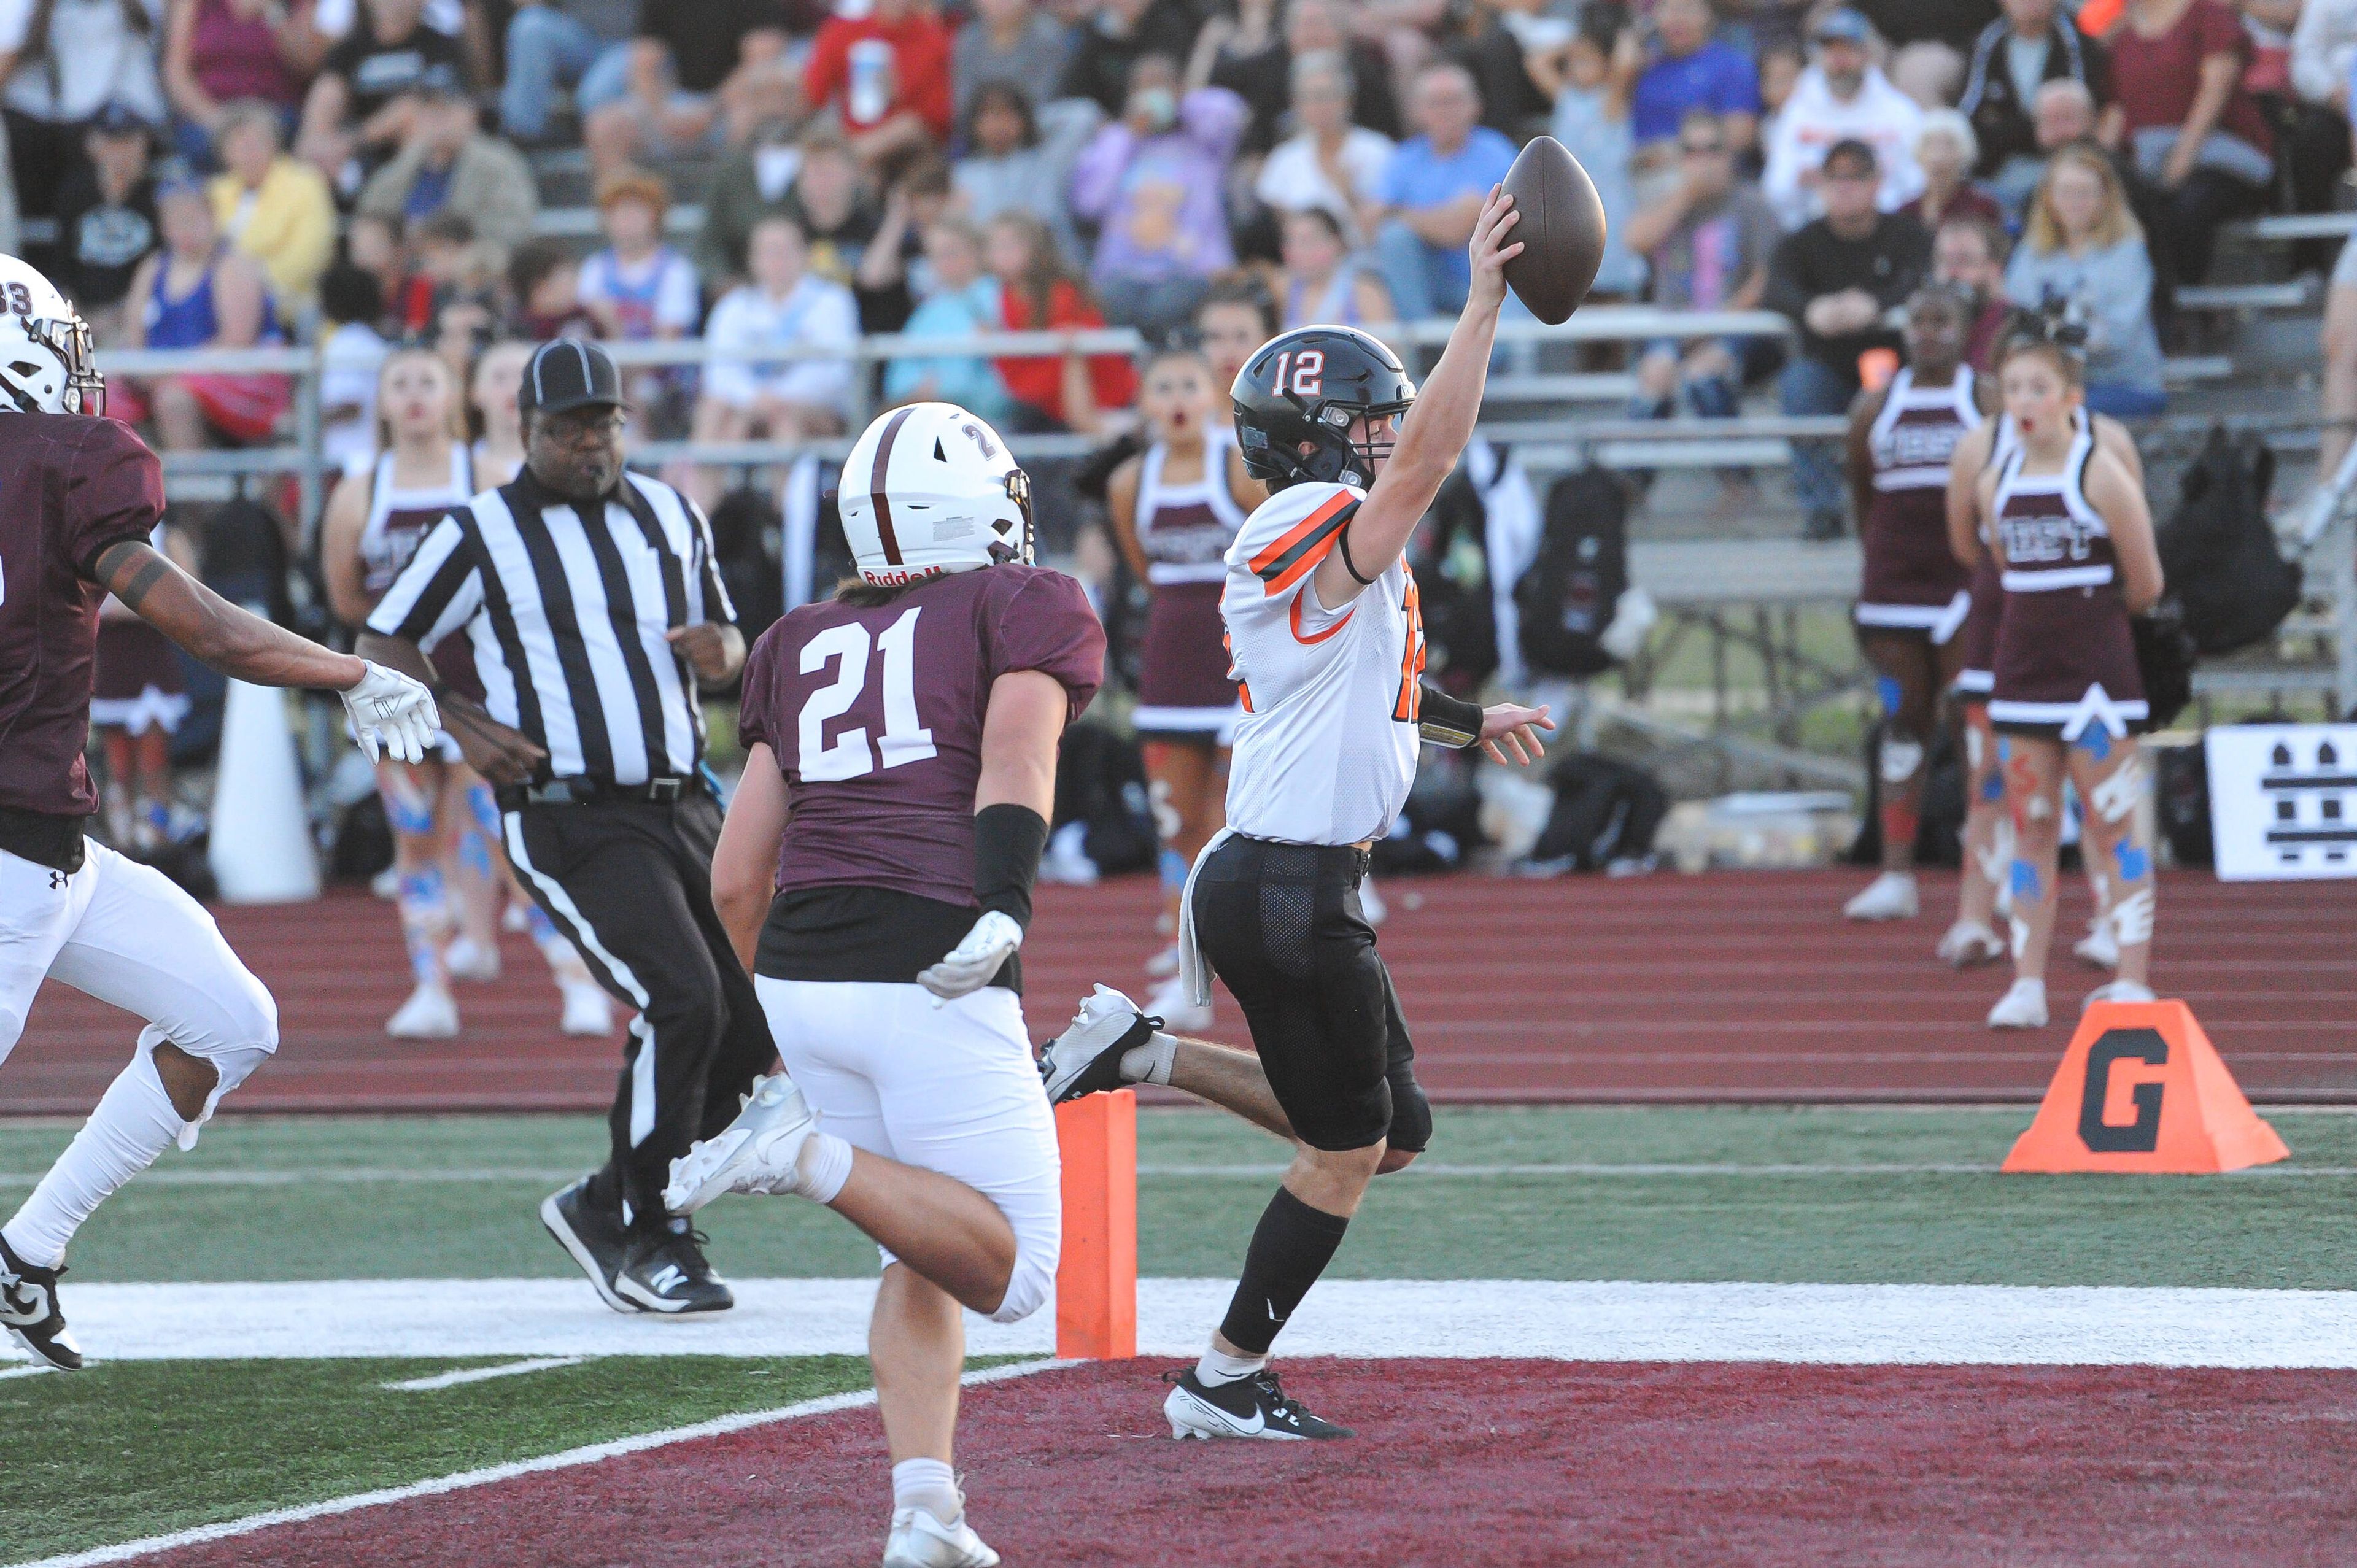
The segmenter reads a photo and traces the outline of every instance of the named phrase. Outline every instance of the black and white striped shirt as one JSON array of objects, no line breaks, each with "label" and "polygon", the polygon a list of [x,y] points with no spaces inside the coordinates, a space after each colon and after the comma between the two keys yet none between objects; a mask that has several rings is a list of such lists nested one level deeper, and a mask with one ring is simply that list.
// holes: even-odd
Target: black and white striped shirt
[{"label": "black and white striped shirt", "polygon": [[665,639],[669,630],[706,621],[734,622],[736,615],[716,569],[709,524],[694,504],[661,481],[630,473],[594,520],[537,484],[527,469],[509,485],[481,493],[437,523],[368,618],[371,629],[431,649],[447,635],[468,635],[490,714],[544,747],[554,778],[585,776],[627,785],[695,771],[705,738],[695,673]]}]

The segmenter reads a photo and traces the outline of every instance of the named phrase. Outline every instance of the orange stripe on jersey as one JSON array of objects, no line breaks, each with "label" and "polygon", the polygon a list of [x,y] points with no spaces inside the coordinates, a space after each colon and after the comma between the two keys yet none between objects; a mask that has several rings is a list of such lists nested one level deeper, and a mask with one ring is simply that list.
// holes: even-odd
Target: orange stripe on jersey
[{"label": "orange stripe on jersey", "polygon": [[1248,682],[1234,667],[1232,636],[1223,629],[1222,644],[1229,656],[1230,663],[1229,677],[1236,681],[1239,686],[1241,701],[1243,711],[1248,714],[1254,711]]},{"label": "orange stripe on jersey", "polygon": [[1311,515],[1250,560],[1250,568],[1266,583],[1265,593],[1272,596],[1284,592],[1300,580],[1324,558],[1359,506],[1359,500],[1347,491],[1339,491]]},{"label": "orange stripe on jersey", "polygon": [[1355,613],[1355,605],[1325,630],[1313,634],[1305,634],[1302,628],[1301,595],[1297,594],[1292,600],[1289,610],[1290,630],[1297,641],[1306,645],[1316,645],[1332,637],[1345,627]]}]

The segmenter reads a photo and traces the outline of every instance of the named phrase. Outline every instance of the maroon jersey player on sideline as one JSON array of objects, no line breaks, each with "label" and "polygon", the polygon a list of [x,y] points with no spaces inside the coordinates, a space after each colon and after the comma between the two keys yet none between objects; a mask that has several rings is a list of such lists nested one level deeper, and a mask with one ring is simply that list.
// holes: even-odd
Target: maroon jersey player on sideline
[{"label": "maroon jersey player on sideline", "polygon": [[276,1011],[271,996],[225,944],[210,915],[159,872],[86,840],[83,829],[99,802],[84,765],[100,606],[107,592],[195,657],[227,675],[259,684],[340,690],[363,747],[416,759],[430,743],[437,715],[424,686],[373,664],[324,649],[229,604],[183,574],[148,543],[165,505],[159,461],[127,426],[103,418],[104,382],[92,365],[89,328],[42,275],[15,257],[0,257],[0,1061],[16,1046],[42,979],[54,978],[147,1019],[135,1055],[65,1152],[0,1233],[0,1323],[38,1356],[61,1369],[82,1365],[57,1297],[66,1245],[97,1205],[175,1143],[188,1148],[221,1095],[235,1088],[276,1047]]},{"label": "maroon jersey player on sideline", "polygon": [[1021,1015],[1017,958],[1052,802],[1057,744],[1101,682],[1105,638],[1075,580],[1032,565],[1028,481],[988,425],[953,404],[919,403],[886,413],[860,438],[842,471],[840,515],[860,574],[826,601],[796,608],[762,636],[747,662],[739,732],[750,754],[711,865],[715,903],[754,982],[788,1074],[764,1079],[736,1122],[673,1164],[666,1205],[687,1214],[726,1191],[798,1194],[832,1206],[880,1243],[886,1265],[869,1341],[893,1469],[894,1507],[886,1568],[987,1568],[1000,1560],[966,1522],[950,1460],[963,1349],[961,1305],[1006,1323],[1025,1317],[1048,1299],[1060,1251],[1060,1164],[1053,1122]]}]

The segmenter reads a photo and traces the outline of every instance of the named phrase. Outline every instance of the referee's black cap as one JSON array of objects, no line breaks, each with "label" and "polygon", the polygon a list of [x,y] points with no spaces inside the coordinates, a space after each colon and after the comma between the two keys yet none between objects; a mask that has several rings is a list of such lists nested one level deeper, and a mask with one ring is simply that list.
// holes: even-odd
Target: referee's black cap
[{"label": "referee's black cap", "polygon": [[527,419],[535,412],[559,413],[589,405],[626,407],[619,370],[610,356],[597,344],[568,337],[542,344],[528,361],[519,391],[519,412]]}]

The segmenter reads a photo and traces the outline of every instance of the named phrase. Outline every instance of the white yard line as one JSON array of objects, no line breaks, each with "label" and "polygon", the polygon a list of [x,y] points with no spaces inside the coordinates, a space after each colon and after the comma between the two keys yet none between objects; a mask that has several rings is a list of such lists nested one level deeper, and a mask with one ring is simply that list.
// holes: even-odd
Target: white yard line
[{"label": "white yard line", "polygon": [[[1286,1354],[1358,1357],[1512,1357],[1565,1360],[1760,1361],[1856,1364],[2132,1365],[2357,1369],[2357,1291],[1603,1282],[1327,1280],[1310,1294],[1285,1331]],[[699,1355],[755,1358],[864,1353],[875,1279],[737,1279],[737,1309],[689,1321],[615,1314],[599,1305],[579,1279],[409,1280],[259,1283],[69,1285],[63,1305],[92,1360],[271,1358],[513,1358]],[[1144,1355],[1192,1357],[1229,1302],[1232,1280],[1153,1278],[1138,1287],[1138,1345]],[[1044,1356],[1053,1350],[1054,1312],[1049,1305],[1018,1325],[966,1316],[973,1355]]]},{"label": "white yard line", "polygon": [[583,1364],[589,1357],[567,1356],[533,1359],[488,1367],[465,1369],[404,1380],[383,1382],[379,1386],[391,1391],[429,1391],[496,1379],[527,1374]]},{"label": "white yard line", "polygon": [[[234,1520],[16,1565],[20,1568],[88,1568],[127,1561],[161,1552],[243,1536],[270,1528],[484,1486],[524,1476],[580,1466],[686,1442],[725,1435],[768,1424],[871,1405],[877,1398],[873,1389],[818,1398],[770,1410],[747,1412],[404,1485],[255,1515]],[[963,1377],[966,1385],[991,1382],[1051,1369],[1070,1363],[1043,1359],[978,1370]]]},{"label": "white yard line", "polygon": [[0,1380],[27,1378],[47,1374],[55,1369],[46,1362],[33,1362],[27,1364],[7,1366],[0,1369]]}]

